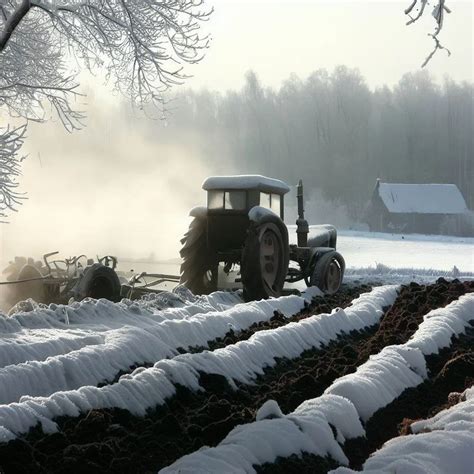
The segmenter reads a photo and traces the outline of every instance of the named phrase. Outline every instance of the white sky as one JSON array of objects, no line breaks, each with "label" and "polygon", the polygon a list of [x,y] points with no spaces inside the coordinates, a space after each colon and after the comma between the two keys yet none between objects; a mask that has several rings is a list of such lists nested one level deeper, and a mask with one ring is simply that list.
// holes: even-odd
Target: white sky
[{"label": "white sky", "polygon": [[[433,31],[435,23],[431,15],[432,7],[427,7],[426,18],[410,26],[406,26],[407,19],[403,12],[411,0],[397,1],[381,0],[377,1],[259,0],[212,0],[215,11],[207,27],[212,33],[212,45],[206,57],[198,66],[191,68],[194,78],[188,82],[188,86],[199,87],[206,86],[212,89],[222,90],[241,87],[245,71],[253,68],[265,85],[277,86],[293,72],[304,78],[317,68],[331,69],[340,64],[359,68],[371,88],[383,84],[394,85],[404,73],[418,70],[433,46],[433,40],[426,35]],[[428,68],[438,81],[448,74],[457,81],[473,81],[473,2],[447,1],[452,13],[446,16],[444,28],[440,38],[443,44],[451,50],[452,55],[448,58],[445,52],[437,52]]]}]

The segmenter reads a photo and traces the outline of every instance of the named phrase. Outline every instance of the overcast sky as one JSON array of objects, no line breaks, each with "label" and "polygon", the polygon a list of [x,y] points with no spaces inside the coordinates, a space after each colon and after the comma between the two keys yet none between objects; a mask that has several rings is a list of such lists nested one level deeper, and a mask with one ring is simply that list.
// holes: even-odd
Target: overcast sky
[{"label": "overcast sky", "polygon": [[[276,86],[293,72],[304,78],[317,68],[333,69],[335,65],[342,64],[359,68],[371,87],[397,82],[404,73],[417,70],[433,47],[433,40],[426,35],[433,31],[435,23],[431,15],[432,8],[428,7],[427,17],[410,26],[406,26],[407,19],[403,11],[411,1],[380,0],[376,1],[260,0],[212,0],[215,11],[207,27],[212,33],[212,45],[204,61],[191,69],[195,77],[187,84],[198,87],[205,86],[220,90],[240,87],[245,72],[249,69],[254,69],[264,84]],[[448,58],[445,52],[437,52],[428,68],[439,81],[446,74],[459,81],[473,81],[473,2],[448,1],[447,5],[452,9],[452,13],[446,16],[444,28],[440,38],[443,44],[451,50],[452,55]]]}]

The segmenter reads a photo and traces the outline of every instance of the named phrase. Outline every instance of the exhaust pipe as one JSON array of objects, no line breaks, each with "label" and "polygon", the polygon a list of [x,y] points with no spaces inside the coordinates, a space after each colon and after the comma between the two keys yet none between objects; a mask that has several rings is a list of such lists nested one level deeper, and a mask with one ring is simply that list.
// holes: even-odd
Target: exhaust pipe
[{"label": "exhaust pipe", "polygon": [[297,197],[298,215],[298,219],[296,220],[297,230],[297,239],[298,247],[307,247],[309,228],[308,223],[304,217],[303,185],[302,181],[300,178],[297,188]]}]

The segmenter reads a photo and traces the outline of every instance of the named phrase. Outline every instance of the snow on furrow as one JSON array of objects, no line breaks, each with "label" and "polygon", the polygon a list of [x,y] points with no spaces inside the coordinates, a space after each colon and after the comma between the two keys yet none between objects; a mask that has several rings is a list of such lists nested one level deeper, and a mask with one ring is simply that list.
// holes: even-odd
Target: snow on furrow
[{"label": "snow on furrow", "polygon": [[26,313],[18,313],[10,317],[0,315],[0,333],[13,333],[27,329],[33,329],[56,328],[60,329],[83,328],[97,330],[117,329],[126,325],[137,327],[145,327],[171,319],[181,319],[195,315],[215,311],[223,311],[243,301],[238,293],[226,292],[216,292],[210,295],[198,296],[183,292],[184,296],[180,296],[173,293],[154,295],[147,295],[145,299],[133,301],[125,299],[118,303],[114,303],[104,299],[96,300],[91,299],[66,305],[51,304],[47,307],[42,307]]},{"label": "snow on furrow", "polygon": [[[256,472],[252,466],[275,462],[278,457],[286,457],[304,452],[325,456],[329,455],[342,465],[347,465],[348,461],[343,452],[335,447],[346,439],[365,435],[360,420],[365,420],[399,396],[405,389],[422,383],[427,376],[425,356],[450,345],[452,335],[464,333],[466,328],[474,318],[474,294],[466,294],[444,308],[437,309],[427,314],[419,328],[407,343],[385,347],[379,354],[373,356],[353,373],[337,379],[324,393],[321,397],[303,402],[291,415],[283,415],[275,401],[270,410],[266,409],[267,402],[260,408],[270,420],[262,419],[257,412],[257,421],[234,428],[217,447],[202,449],[179,459],[159,473],[183,473]],[[431,420],[414,425],[414,430],[438,429],[442,426],[453,428],[442,440],[445,446],[452,444],[454,453],[464,456],[472,452],[472,423],[471,405],[459,408],[452,416],[439,414]],[[395,459],[403,463],[404,455],[418,449],[418,456],[410,466],[409,472],[428,472],[419,468],[423,466],[423,450],[428,446],[415,438],[404,447],[404,451],[397,451],[397,441],[394,446],[387,442],[388,455],[366,467],[376,466],[371,472],[399,472],[389,468],[385,469],[385,462]],[[441,441],[438,434],[432,434],[431,449],[436,449],[436,444]],[[330,430],[322,432],[328,423],[336,428],[336,438]],[[344,468],[338,468],[334,473],[340,474],[353,472]],[[312,436],[317,428],[321,431],[318,436]],[[458,472],[437,469],[433,472]],[[471,441],[463,431],[470,431]],[[445,447],[444,455],[450,450]],[[287,444],[281,441],[289,439]]]},{"label": "snow on furrow", "polygon": [[357,369],[355,373],[337,379],[324,393],[331,394],[336,394],[351,400],[363,421],[367,420],[376,411],[388,404],[396,398],[407,388],[417,386],[427,378],[425,355],[436,353],[441,349],[450,345],[452,336],[463,333],[465,329],[474,318],[474,293],[464,295],[444,308],[439,308],[429,312],[424,318],[417,331],[407,343],[400,345],[387,346],[378,354],[372,357]]},{"label": "snow on furrow", "polygon": [[[21,397],[20,402],[0,406],[0,426],[12,433],[19,434],[27,431],[41,421],[44,430],[54,430],[56,425],[50,420],[63,415],[76,416],[81,412],[93,409],[116,407],[126,409],[136,415],[144,415],[147,409],[161,404],[175,393],[175,384],[179,383],[192,389],[200,390],[198,370],[211,373],[223,373],[233,384],[233,379],[251,383],[257,374],[262,372],[264,365],[275,365],[275,357],[296,357],[308,348],[322,346],[342,333],[363,328],[375,324],[383,314],[383,307],[391,305],[396,298],[398,286],[378,287],[357,298],[351,307],[328,314],[317,315],[273,330],[259,332],[246,341],[211,352],[178,356],[168,361],[160,361],[151,368],[141,368],[128,375],[122,376],[117,383],[103,387],[84,386],[79,389],[54,393],[46,397]],[[305,300],[301,297],[289,296],[237,306],[232,324],[241,324],[237,316],[254,315],[257,308],[267,308],[267,318],[278,308],[301,308]],[[210,316],[216,324],[220,324],[225,314]],[[245,311],[239,313],[239,306]]]},{"label": "snow on furrow", "polygon": [[[0,403],[5,404],[18,401],[22,396],[47,396],[59,391],[73,390],[85,385],[96,385],[102,382],[112,380],[119,371],[128,369],[135,364],[142,364],[176,356],[179,348],[207,345],[208,341],[224,336],[230,329],[237,331],[247,328],[254,323],[270,319],[277,309],[290,317],[303,309],[308,302],[304,297],[293,295],[274,299],[235,305],[224,311],[214,311],[176,319],[166,319],[160,322],[139,321],[136,326],[126,325],[122,327],[101,332],[102,343],[81,348],[66,354],[51,356],[44,360],[31,360],[25,363],[7,366],[0,369]],[[124,308],[109,302],[99,301],[93,307],[103,306],[109,314],[115,310],[122,317]],[[235,298],[230,294],[231,301]]]},{"label": "snow on furrow", "polygon": [[415,422],[411,425],[412,435],[402,436],[391,439],[365,461],[362,471],[355,471],[345,468],[340,468],[334,471],[334,474],[353,474],[357,472],[372,473],[383,473],[406,472],[417,474],[423,474],[427,472],[434,474],[441,474],[449,472],[460,474],[469,474],[473,473],[474,459],[474,386],[464,392],[463,397],[464,401],[440,412],[432,418]]},{"label": "snow on furrow", "polygon": [[167,320],[184,319],[194,315],[226,310],[243,301],[237,293],[217,292],[207,296],[196,297],[181,290],[184,295],[180,296],[173,293],[147,295],[146,299],[135,301],[124,300],[120,303],[116,304],[106,300],[92,300],[75,303],[71,306],[51,305],[47,308],[40,308],[27,313],[20,313],[8,318],[0,314],[0,367],[31,361],[43,361],[50,357],[66,354],[86,347],[105,343],[105,333],[110,330],[123,328],[124,326],[139,327],[146,329]]},{"label": "snow on furrow", "polygon": [[351,306],[343,310],[338,308],[330,314],[326,313],[310,317],[275,329],[260,331],[247,340],[214,351],[195,354],[184,354],[169,360],[161,360],[154,365],[169,374],[170,379],[194,389],[199,389],[199,372],[213,373],[225,376],[231,385],[235,387],[234,381],[249,384],[259,375],[263,374],[263,368],[275,366],[277,358],[297,358],[305,350],[322,347],[338,337],[344,332],[348,333],[353,330],[359,330],[377,323],[383,314],[383,308],[392,304],[397,296],[398,286],[378,287],[354,300]]},{"label": "snow on furrow", "polygon": [[204,448],[197,452],[183,457],[169,467],[159,470],[162,474],[178,473],[185,474],[224,473],[248,473],[255,472],[253,466],[275,461],[278,456],[285,457],[303,451],[322,456],[329,455],[342,464],[347,464],[348,460],[339,444],[335,439],[330,424],[336,428],[341,439],[345,437],[354,437],[362,435],[364,431],[355,410],[346,399],[336,396],[324,396],[312,405],[307,405],[301,413],[295,413],[283,417],[278,410],[266,410],[266,406],[271,404],[278,405],[272,400],[265,403],[260,410],[264,410],[267,417],[251,424],[236,426],[216,448]]},{"label": "snow on furrow", "polygon": [[63,354],[79,350],[87,346],[102,344],[104,343],[104,339],[103,335],[80,330],[75,330],[63,331],[56,329],[43,329],[39,330],[34,330],[22,331],[21,333],[11,334],[0,333],[0,368],[10,365],[18,364],[29,361],[39,361],[44,360],[51,356]]}]

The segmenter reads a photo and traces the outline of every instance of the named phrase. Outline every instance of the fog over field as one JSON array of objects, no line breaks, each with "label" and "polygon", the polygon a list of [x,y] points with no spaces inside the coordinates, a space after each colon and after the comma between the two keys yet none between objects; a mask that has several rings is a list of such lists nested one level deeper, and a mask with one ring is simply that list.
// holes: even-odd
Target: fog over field
[{"label": "fog over field", "polygon": [[[186,70],[195,76],[170,92],[169,113],[164,120],[151,120],[141,111],[131,109],[126,100],[101,84],[99,77],[87,77],[76,106],[88,114],[83,130],[68,135],[56,118],[45,124],[30,124],[24,150],[29,154],[24,163],[21,187],[29,199],[0,228],[0,242],[3,261],[17,254],[37,256],[58,249],[62,255],[109,253],[133,257],[174,258],[178,253],[180,238],[188,226],[188,209],[206,202],[200,186],[205,177],[212,174],[259,173],[281,178],[294,188],[300,176],[305,180],[309,223],[332,222],[340,228],[355,228],[377,178],[408,182],[456,182],[471,207],[474,201],[472,185],[473,168],[472,5],[468,2],[452,2],[452,13],[446,20],[442,39],[452,52],[451,58],[440,50],[422,72],[419,67],[433,45],[426,35],[434,26],[428,17],[416,27],[405,27],[404,2],[277,2],[261,1],[227,2],[215,0],[215,12],[204,28],[213,36],[207,55],[200,64]],[[287,205],[295,207],[294,192],[288,196]],[[294,223],[294,210],[288,209],[289,224]]]},{"label": "fog over field", "polygon": [[72,134],[66,134],[59,124],[33,125],[30,129],[27,149],[29,156],[25,162],[22,186],[28,193],[27,199],[17,214],[12,215],[9,224],[2,226],[2,251],[7,255],[31,255],[37,257],[47,252],[58,250],[65,256],[86,253],[91,256],[108,253],[136,257],[154,253],[157,258],[164,258],[177,253],[179,238],[188,225],[187,216],[190,208],[203,202],[205,196],[200,191],[200,184],[209,172],[202,156],[178,142],[168,142],[159,138],[160,122],[147,126],[145,118],[134,115],[123,103],[112,104],[89,89],[87,128]]}]

